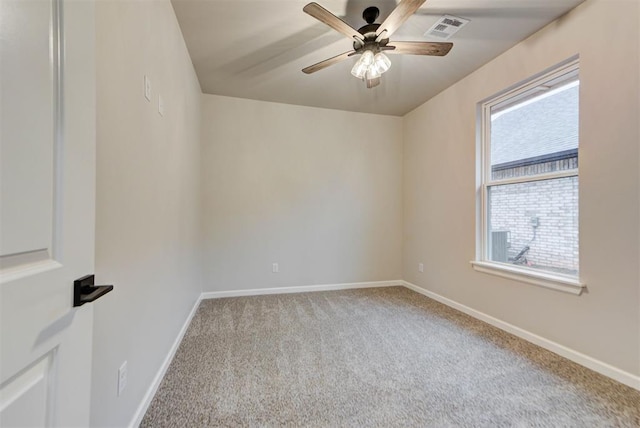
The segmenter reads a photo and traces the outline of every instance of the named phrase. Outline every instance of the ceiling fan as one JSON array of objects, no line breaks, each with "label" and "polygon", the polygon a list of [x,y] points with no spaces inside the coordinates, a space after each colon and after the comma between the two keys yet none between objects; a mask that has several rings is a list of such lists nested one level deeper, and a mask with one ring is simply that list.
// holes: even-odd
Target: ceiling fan
[{"label": "ceiling fan", "polygon": [[381,25],[374,22],[379,17],[379,9],[374,6],[368,7],[364,10],[362,15],[367,24],[357,30],[315,2],[309,3],[304,7],[303,11],[353,40],[353,50],[349,51],[307,67],[302,70],[305,74],[310,74],[337,63],[355,55],[362,55],[350,72],[354,76],[365,81],[367,88],[372,88],[380,84],[381,75],[390,68],[391,62],[383,52],[394,54],[405,54],[439,56],[445,56],[451,49],[454,44],[447,42],[436,42],[406,41],[390,42],[389,38],[409,17],[415,13],[426,0],[402,0]]}]

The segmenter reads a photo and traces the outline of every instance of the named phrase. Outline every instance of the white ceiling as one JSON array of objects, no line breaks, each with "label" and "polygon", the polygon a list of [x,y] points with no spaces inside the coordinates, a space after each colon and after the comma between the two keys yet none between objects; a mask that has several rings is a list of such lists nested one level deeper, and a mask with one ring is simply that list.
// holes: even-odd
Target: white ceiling
[{"label": "white ceiling", "polygon": [[[402,55],[389,55],[392,62],[391,69],[383,76],[381,86],[368,90],[363,82],[349,75],[357,56],[310,75],[301,72],[302,68],[352,49],[351,41],[303,12],[302,8],[309,1],[279,0],[171,0],[202,88],[205,93],[317,107],[402,116],[579,4],[584,0],[429,0],[389,39],[394,40],[439,41],[422,36],[442,14],[449,14],[472,20],[450,39],[454,46],[449,55],[442,57]],[[368,6],[377,6],[380,10],[379,24],[396,6],[396,0],[315,0],[321,5],[357,29],[365,24],[360,14]]]}]

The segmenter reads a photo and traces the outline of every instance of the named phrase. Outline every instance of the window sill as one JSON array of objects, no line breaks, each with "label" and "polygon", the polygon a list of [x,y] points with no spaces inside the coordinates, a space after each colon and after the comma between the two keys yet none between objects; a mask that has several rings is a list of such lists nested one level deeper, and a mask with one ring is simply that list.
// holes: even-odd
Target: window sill
[{"label": "window sill", "polygon": [[580,295],[586,289],[586,284],[579,282],[579,280],[568,277],[542,272],[533,271],[512,266],[498,263],[482,261],[471,261],[472,266],[476,271],[544,287],[576,295]]}]

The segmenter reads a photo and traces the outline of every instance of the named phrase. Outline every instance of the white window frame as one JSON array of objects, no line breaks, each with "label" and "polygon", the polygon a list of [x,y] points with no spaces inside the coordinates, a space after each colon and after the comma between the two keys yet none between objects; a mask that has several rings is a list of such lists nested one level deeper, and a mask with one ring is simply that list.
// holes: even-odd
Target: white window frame
[{"label": "white window frame", "polygon": [[585,289],[586,285],[580,282],[579,277],[544,271],[490,260],[488,252],[488,188],[499,185],[514,184],[544,180],[579,176],[579,169],[569,170],[510,178],[492,180],[491,175],[490,141],[491,137],[491,111],[493,107],[509,102],[515,104],[528,96],[531,90],[542,85],[553,87],[557,85],[562,86],[567,82],[578,77],[579,69],[579,59],[575,57],[528,80],[520,83],[479,103],[478,108],[478,172],[477,235],[476,260],[471,262],[473,268],[477,271],[578,295]]}]

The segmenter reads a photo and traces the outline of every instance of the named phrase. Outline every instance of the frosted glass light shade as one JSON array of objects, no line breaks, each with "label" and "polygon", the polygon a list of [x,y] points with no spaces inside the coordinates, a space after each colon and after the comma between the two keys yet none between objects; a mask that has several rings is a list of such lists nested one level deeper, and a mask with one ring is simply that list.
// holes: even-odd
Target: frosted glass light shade
[{"label": "frosted glass light shade", "polygon": [[381,75],[381,73],[380,73],[375,65],[371,65],[368,69],[366,74],[366,78],[369,80],[371,80],[379,78]]},{"label": "frosted glass light shade", "polygon": [[390,69],[391,62],[387,56],[381,52],[377,54],[376,54],[374,58],[373,68],[374,66],[381,75],[383,73]]},{"label": "frosted glass light shade", "polygon": [[387,56],[380,52],[374,55],[371,50],[365,50],[359,59],[354,65],[351,71],[352,76],[365,81],[367,88],[371,88],[380,84],[380,80],[382,73],[386,72],[390,67],[391,63]]},{"label": "frosted glass light shade", "polygon": [[355,77],[359,79],[363,79],[364,78],[369,67],[369,66],[365,64],[360,60],[358,60],[354,66],[351,71],[351,74]]},{"label": "frosted glass light shade", "polygon": [[374,55],[372,51],[368,50],[366,50],[362,55],[360,61],[368,66],[374,63]]}]

